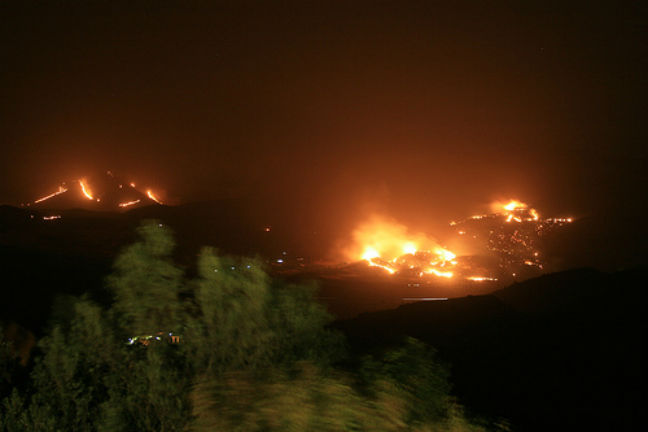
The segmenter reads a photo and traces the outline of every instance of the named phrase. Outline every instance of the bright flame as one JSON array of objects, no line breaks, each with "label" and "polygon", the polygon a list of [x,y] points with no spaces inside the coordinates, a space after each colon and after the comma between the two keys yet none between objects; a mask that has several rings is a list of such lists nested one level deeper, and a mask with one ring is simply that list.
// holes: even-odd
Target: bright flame
[{"label": "bright flame", "polygon": [[497,278],[481,276],[472,276],[465,278],[468,280],[481,282],[482,281],[495,281],[499,280]]},{"label": "bright flame", "polygon": [[416,245],[410,242],[407,242],[403,247],[403,253],[406,254],[410,254],[414,255],[417,251],[417,249]]},{"label": "bright flame", "polygon": [[92,194],[92,192],[86,184],[85,179],[80,179],[79,182],[83,195],[89,200],[93,200],[94,198]]},{"label": "bright flame", "polygon": [[381,268],[387,271],[391,274],[393,274],[397,271],[387,265],[385,265],[372,261],[374,260],[369,259],[368,262],[369,266],[373,266]]},{"label": "bright flame", "polygon": [[162,204],[162,202],[154,195],[150,189],[146,191],[148,197],[154,201],[159,204]]},{"label": "bright flame", "polygon": [[55,192],[51,194],[38,199],[34,201],[34,204],[44,201],[60,194],[67,192],[67,188],[63,187],[64,186],[59,186],[58,191]]},{"label": "bright flame", "polygon": [[437,242],[423,234],[410,234],[406,227],[393,221],[389,221],[378,217],[374,217],[353,232],[354,246],[347,250],[348,257],[352,260],[364,259],[370,266],[381,268],[392,274],[402,271],[413,272],[421,276],[426,275],[434,275],[440,277],[450,278],[454,273],[447,268],[456,265],[456,255],[440,246]]},{"label": "bright flame", "polygon": [[140,202],[140,199],[139,199],[131,201],[117,204],[121,207],[124,208],[124,207],[128,207],[136,204]]},{"label": "bright flame", "polygon": [[503,206],[504,209],[508,211],[513,211],[519,209],[525,209],[528,207],[527,204],[521,202],[516,200],[511,200],[510,202]]},{"label": "bright flame", "polygon": [[433,274],[440,277],[449,278],[453,277],[453,273],[451,272],[442,272],[435,269],[430,268],[430,269],[425,270],[425,273],[429,274]]},{"label": "bright flame", "polygon": [[381,257],[380,256],[380,254],[374,248],[370,247],[368,247],[365,251],[362,256],[362,259],[369,261],[375,258]]},{"label": "bright flame", "polygon": [[529,210],[529,213],[534,221],[540,220],[539,219],[539,215],[536,210],[532,208],[532,209]]},{"label": "bright flame", "polygon": [[529,207],[527,204],[513,199],[506,203],[499,202],[495,202],[490,206],[496,215],[502,215],[506,217],[505,221],[509,223],[513,221],[520,223],[523,221],[539,221],[539,213],[534,209]]},{"label": "bright flame", "polygon": [[451,261],[455,259],[456,255],[450,251],[440,247],[436,247],[435,250],[436,255],[442,259],[444,261]]}]

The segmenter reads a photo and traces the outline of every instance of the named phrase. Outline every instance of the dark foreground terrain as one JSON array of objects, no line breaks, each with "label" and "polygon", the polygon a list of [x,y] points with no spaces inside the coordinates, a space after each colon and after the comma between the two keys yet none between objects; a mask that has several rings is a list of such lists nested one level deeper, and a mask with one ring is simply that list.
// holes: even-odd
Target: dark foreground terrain
[{"label": "dark foreground terrain", "polygon": [[[636,430],[646,428],[645,324],[647,268],[633,265],[634,270],[611,272],[584,269],[555,273],[499,289],[493,285],[473,285],[473,291],[459,290],[444,285],[411,287],[405,282],[354,269],[351,275],[320,274],[320,298],[340,319],[353,318],[334,324],[347,335],[350,349],[359,354],[386,350],[407,335],[432,344],[451,368],[454,393],[473,415],[509,420],[513,430]],[[266,235],[262,219],[253,220],[235,206],[194,205],[183,208],[156,206],[119,214],[66,211],[62,220],[50,223],[30,218],[30,211],[0,206],[0,277],[1,281],[0,322],[27,362],[30,348],[46,328],[53,306],[62,295],[90,294],[93,299],[104,304],[110,300],[104,286],[105,277],[111,272],[113,259],[122,248],[134,240],[134,229],[142,219],[157,218],[172,226],[178,237],[177,259],[189,274],[194,270],[190,264],[202,244],[217,244],[226,252],[245,255],[280,256],[285,248],[295,259],[299,235],[293,239],[282,236],[282,229],[273,225],[272,235]],[[420,302],[396,307],[404,296],[420,297],[451,297],[448,301]],[[319,279],[315,273],[301,277],[293,275],[289,279]],[[589,230],[577,238],[591,238]],[[313,251],[322,245],[312,243]],[[308,249],[298,254],[308,256]]]},{"label": "dark foreground terrain", "polygon": [[451,364],[456,395],[478,414],[509,419],[514,430],[642,430],[646,425],[645,317],[647,277],[645,269],[608,274],[584,269],[548,275],[511,286],[486,295],[404,305],[396,309],[367,314],[336,324],[347,335],[352,349],[364,352],[381,351],[405,335],[420,339],[436,347],[441,357]]}]

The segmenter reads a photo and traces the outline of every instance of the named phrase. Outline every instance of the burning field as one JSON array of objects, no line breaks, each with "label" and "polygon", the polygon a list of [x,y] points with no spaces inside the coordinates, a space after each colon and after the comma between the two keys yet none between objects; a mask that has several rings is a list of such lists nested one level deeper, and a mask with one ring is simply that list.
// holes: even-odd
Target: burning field
[{"label": "burning field", "polygon": [[22,206],[44,209],[84,208],[105,211],[121,211],[144,205],[163,204],[158,195],[148,188],[138,188],[134,182],[128,182],[115,176],[111,171],[107,171],[105,175],[97,176],[93,178],[81,178],[61,183],[56,191],[44,195],[31,202],[22,204]]},{"label": "burning field", "polygon": [[475,215],[450,223],[456,237],[452,243],[462,245],[462,250],[469,250],[473,253],[459,255],[431,236],[421,233],[411,233],[406,227],[398,222],[375,216],[355,229],[352,235],[352,243],[344,253],[350,261],[360,261],[389,275],[422,279],[439,278],[477,282],[496,281],[501,278],[512,279],[536,275],[544,269],[543,254],[541,248],[542,238],[557,228],[572,222],[573,218],[543,218],[537,210],[518,200],[511,200],[504,203],[492,203],[490,213]]},{"label": "burning field", "polygon": [[[277,274],[315,274],[319,277],[344,278],[359,271],[362,279],[381,279],[388,283],[443,286],[503,284],[536,276],[546,271],[547,259],[544,252],[544,238],[574,220],[570,217],[546,217],[538,210],[519,200],[512,200],[491,203],[489,211],[450,222],[442,240],[427,233],[413,231],[398,221],[375,215],[355,227],[346,246],[337,249],[338,260],[323,266],[313,265],[323,254],[324,250],[301,253],[285,244],[285,233],[277,234],[266,224],[263,229],[263,239],[259,238],[247,248],[266,257]],[[51,209],[78,208],[115,212],[148,205],[162,204],[161,198],[150,189],[136,187],[135,183],[118,178],[108,171],[105,175],[89,179],[83,178],[60,184],[58,189],[27,204],[31,208],[45,210],[41,216],[44,221],[58,221],[62,215],[51,213]],[[268,242],[281,248],[279,257],[269,250],[262,250]],[[217,240],[222,243],[225,239],[221,234]],[[301,239],[301,243],[307,243],[309,239]]]}]

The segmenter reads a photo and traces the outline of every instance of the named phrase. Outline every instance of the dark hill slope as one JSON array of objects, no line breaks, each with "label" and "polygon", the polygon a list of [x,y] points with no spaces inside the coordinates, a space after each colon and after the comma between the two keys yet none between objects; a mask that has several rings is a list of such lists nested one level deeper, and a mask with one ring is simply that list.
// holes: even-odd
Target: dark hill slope
[{"label": "dark hill slope", "polygon": [[441,356],[451,363],[457,396],[480,415],[509,418],[515,430],[634,430],[647,425],[644,410],[646,397],[645,354],[646,271],[640,270],[609,274],[588,270],[576,270],[544,276],[508,287],[491,295],[470,297],[446,301],[405,305],[394,310],[368,314],[337,324],[348,335],[352,348],[361,352],[382,349],[405,335],[419,338],[438,348]]}]

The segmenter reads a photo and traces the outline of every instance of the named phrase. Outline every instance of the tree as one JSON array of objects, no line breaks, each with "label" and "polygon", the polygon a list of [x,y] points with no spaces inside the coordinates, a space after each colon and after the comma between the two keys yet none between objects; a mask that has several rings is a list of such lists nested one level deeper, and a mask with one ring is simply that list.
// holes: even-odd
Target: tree
[{"label": "tree", "polygon": [[[171,258],[174,242],[169,230],[160,224],[148,222],[138,229],[141,239],[120,253],[107,284],[114,292],[114,303],[103,308],[85,297],[66,300],[47,335],[39,342],[40,351],[26,388],[14,390],[0,403],[0,431],[174,431],[185,430],[292,431],[383,430],[387,431],[476,430],[450,396],[446,369],[437,361],[434,351],[417,341],[408,339],[404,346],[381,357],[366,359],[360,368],[347,367],[354,362],[346,358],[344,371],[337,362],[343,355],[341,336],[326,327],[332,318],[313,298],[314,286],[291,285],[270,278],[258,260],[219,256],[210,248],[204,248],[198,260],[198,278],[188,283]],[[159,332],[181,331],[180,343],[169,343]],[[127,343],[139,334],[153,336],[148,344]],[[0,343],[0,361],[5,361],[6,344]]]},{"label": "tree", "polygon": [[194,284],[194,299],[187,322],[186,340],[194,354],[194,364],[211,372],[218,373],[228,370],[252,369],[304,360],[326,362],[341,351],[340,336],[325,327],[332,319],[323,306],[313,300],[314,287],[290,285],[270,280],[259,260],[217,256],[212,248],[204,248],[200,255],[198,267],[199,275]]},{"label": "tree", "polygon": [[114,272],[108,279],[108,284],[115,296],[114,310],[119,315],[119,326],[134,335],[153,334],[161,331],[168,332],[180,326],[181,305],[178,298],[182,285],[182,272],[172,261],[171,256],[175,243],[169,227],[154,221],[149,221],[142,224],[138,229],[141,240],[125,249],[117,258],[114,264]]},{"label": "tree", "polygon": [[253,367],[266,361],[270,348],[271,330],[268,325],[266,310],[270,294],[269,289],[269,280],[258,261],[216,256],[212,248],[204,248],[200,255],[198,263],[198,278],[194,283],[194,300],[187,321],[186,342],[193,353],[194,364],[197,368],[218,373],[228,369],[238,369],[244,367]]}]

